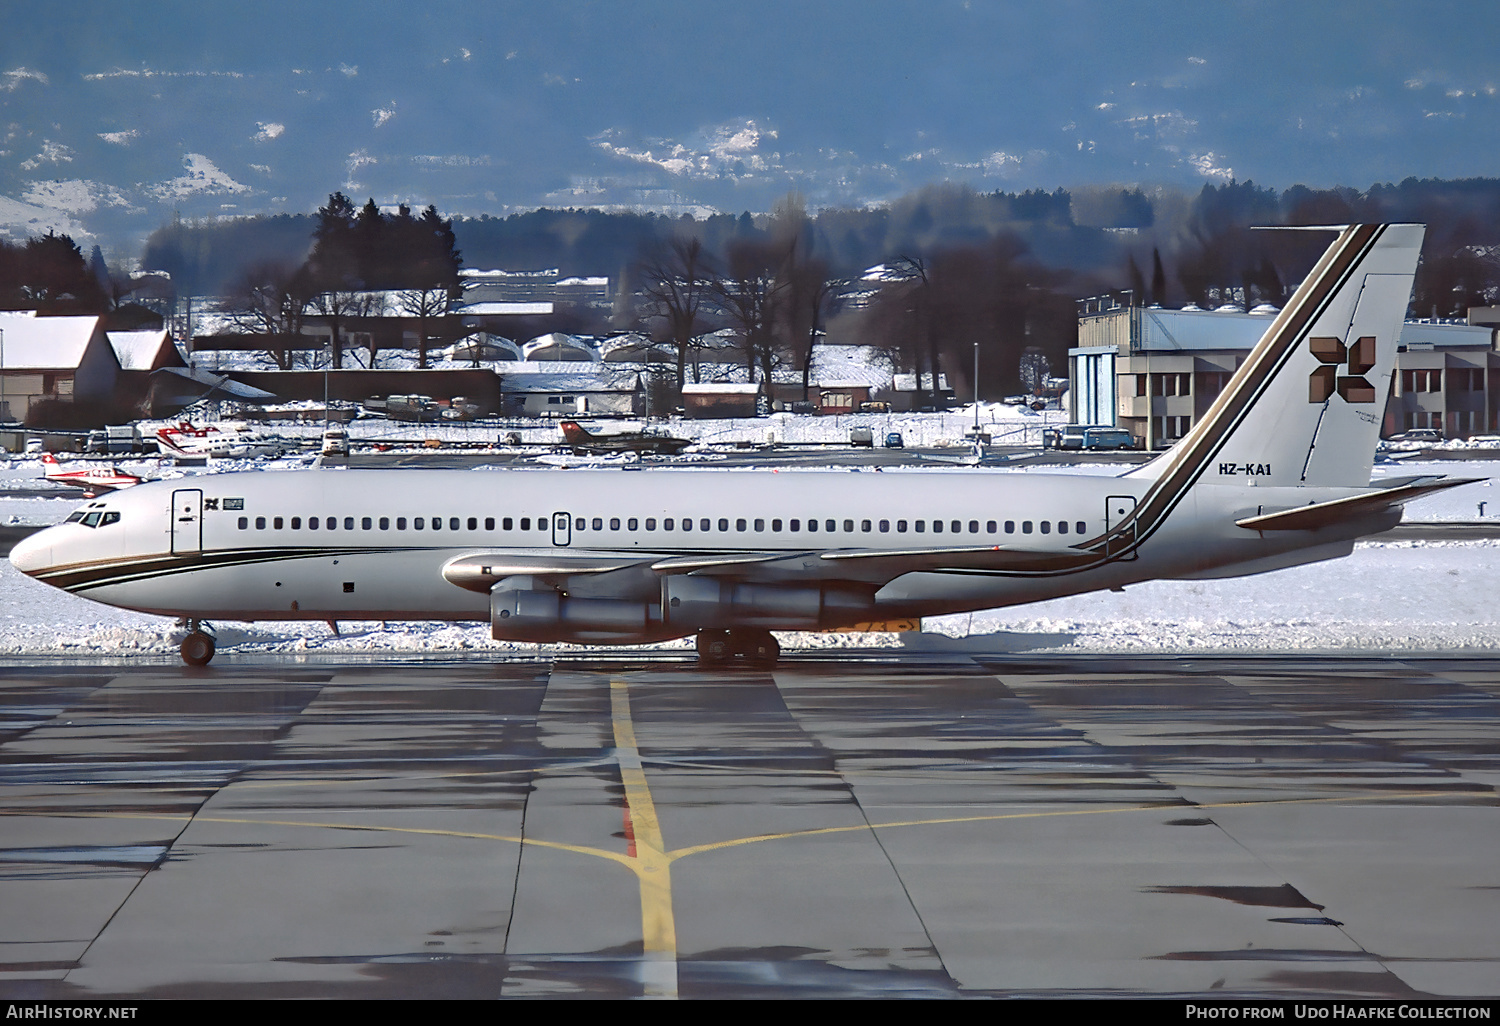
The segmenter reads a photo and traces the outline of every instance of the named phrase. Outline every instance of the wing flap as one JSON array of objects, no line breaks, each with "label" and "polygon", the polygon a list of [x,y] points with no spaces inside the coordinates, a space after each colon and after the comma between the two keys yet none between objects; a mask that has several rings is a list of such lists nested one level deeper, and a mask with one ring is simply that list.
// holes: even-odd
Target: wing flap
[{"label": "wing flap", "polygon": [[985,569],[1007,571],[1035,571],[1068,569],[1096,561],[1100,557],[1097,553],[1075,548],[1051,549],[1018,549],[999,546],[976,546],[972,547],[918,548],[901,550],[867,549],[830,550],[820,554],[820,559],[833,565],[866,573],[873,571],[892,577],[905,573],[949,569]]},{"label": "wing flap", "polygon": [[1314,530],[1360,516],[1381,512],[1427,494],[1475,482],[1484,479],[1450,478],[1411,478],[1393,487],[1237,520],[1237,526],[1256,531],[1277,530]]},{"label": "wing flap", "polygon": [[650,569],[663,574],[699,573],[706,574],[733,572],[752,565],[796,558],[803,554],[780,552],[751,552],[723,553],[708,552],[701,554],[670,557],[653,562]]}]

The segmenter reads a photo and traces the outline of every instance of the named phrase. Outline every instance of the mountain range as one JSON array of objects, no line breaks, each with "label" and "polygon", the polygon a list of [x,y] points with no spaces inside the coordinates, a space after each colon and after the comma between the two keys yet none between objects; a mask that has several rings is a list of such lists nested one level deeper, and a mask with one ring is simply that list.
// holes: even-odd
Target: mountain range
[{"label": "mountain range", "polygon": [[0,48],[0,232],[14,239],[55,229],[128,261],[151,230],[169,221],[313,210],[335,190],[385,206],[434,204],[446,215],[502,214],[545,206],[694,213],[764,211],[793,190],[812,207],[877,205],[921,185],[947,179],[1004,191],[1113,183],[1186,187],[1239,179],[1281,188],[1495,174],[1500,159],[1500,68],[1493,55],[1500,10],[1486,2],[1179,0],[1130,7],[1090,0],[938,0],[922,7],[885,0],[759,0],[734,5],[679,1],[510,3],[77,2],[62,6],[3,0]]}]

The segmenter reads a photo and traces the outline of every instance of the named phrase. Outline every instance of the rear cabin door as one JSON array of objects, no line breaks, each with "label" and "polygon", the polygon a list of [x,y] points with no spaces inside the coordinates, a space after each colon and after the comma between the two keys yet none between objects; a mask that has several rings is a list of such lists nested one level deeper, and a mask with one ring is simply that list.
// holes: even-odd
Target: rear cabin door
[{"label": "rear cabin door", "polygon": [[571,541],[571,517],[569,513],[563,512],[555,512],[552,517],[552,538],[554,546],[569,546]]},{"label": "rear cabin door", "polygon": [[[1126,528],[1117,536],[1111,538],[1108,544],[1108,551],[1112,554],[1130,546],[1134,542],[1136,524],[1132,516],[1137,502],[1136,497],[1125,495],[1115,495],[1106,497],[1106,529],[1111,532],[1122,524],[1126,524]],[[1136,558],[1136,553],[1132,552],[1125,558],[1130,559]]]},{"label": "rear cabin door", "polygon": [[173,555],[198,556],[202,551],[202,491],[195,489],[174,490],[172,500],[171,551]]}]

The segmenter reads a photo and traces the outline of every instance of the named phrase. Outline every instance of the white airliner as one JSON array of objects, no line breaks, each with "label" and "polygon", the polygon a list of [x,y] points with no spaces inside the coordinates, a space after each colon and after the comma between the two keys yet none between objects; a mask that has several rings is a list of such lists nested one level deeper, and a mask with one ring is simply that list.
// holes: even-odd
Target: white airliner
[{"label": "white airliner", "polygon": [[1370,483],[1373,454],[1423,234],[1421,224],[1346,226],[1198,424],[1168,453],[1119,477],[964,470],[884,473],[682,470],[344,471],[250,472],[146,484],[88,503],[62,524],[28,537],[11,552],[14,566],[41,581],[110,605],[185,619],[191,630],[181,649],[187,663],[204,664],[214,655],[203,621],[323,619],[490,621],[495,639],[606,644],[644,643],[695,634],[702,659],[772,663],[779,653],[773,630],[823,629],[1012,605],[1150,580],[1235,577],[1348,555],[1356,539],[1395,526],[1405,500],[1465,481],[1425,476]]}]

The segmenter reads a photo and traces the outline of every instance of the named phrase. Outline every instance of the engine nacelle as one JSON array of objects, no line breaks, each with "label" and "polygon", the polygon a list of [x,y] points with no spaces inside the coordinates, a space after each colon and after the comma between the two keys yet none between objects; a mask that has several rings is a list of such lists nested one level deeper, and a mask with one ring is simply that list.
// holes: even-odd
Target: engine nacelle
[{"label": "engine nacelle", "polygon": [[498,640],[538,642],[618,643],[625,644],[654,642],[682,636],[690,631],[665,627],[655,602],[571,597],[528,576],[503,579],[491,592],[492,637]]},{"label": "engine nacelle", "polygon": [[869,619],[874,607],[872,592],[849,586],[834,584],[789,585],[740,582],[709,576],[677,575],[662,579],[662,613],[665,624],[679,628],[682,633],[703,628],[753,627],[763,629],[797,630],[839,627]]}]

